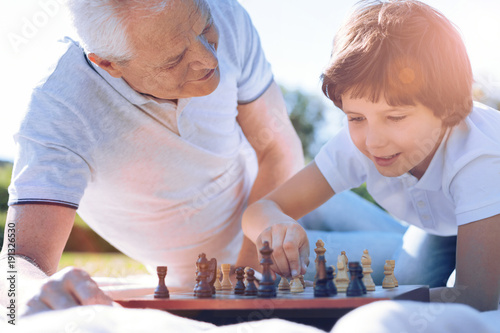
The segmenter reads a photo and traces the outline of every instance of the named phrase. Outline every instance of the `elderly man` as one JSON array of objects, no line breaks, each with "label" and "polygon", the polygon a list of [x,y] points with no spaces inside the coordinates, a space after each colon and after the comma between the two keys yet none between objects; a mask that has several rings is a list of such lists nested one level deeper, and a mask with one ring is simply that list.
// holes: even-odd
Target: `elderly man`
[{"label": "elderly man", "polygon": [[193,268],[199,253],[204,252],[224,263],[236,263],[241,249],[240,265],[252,264],[256,258],[255,246],[245,243],[240,223],[243,209],[284,181],[304,165],[300,142],[289,120],[282,96],[262,51],[258,36],[247,14],[235,0],[178,0],[150,1],[76,0],[69,3],[83,47],[68,38],[64,40],[59,60],[41,84],[34,90],[28,112],[16,137],[19,150],[15,163],[10,195],[8,223],[16,223],[16,264],[23,281],[51,278],[29,303],[29,312],[63,308],[78,304],[110,303],[85,272],[75,269],[53,275],[73,224],[76,210],[91,227],[122,252],[150,266],[169,265],[167,283],[173,286],[190,286],[193,282]]}]

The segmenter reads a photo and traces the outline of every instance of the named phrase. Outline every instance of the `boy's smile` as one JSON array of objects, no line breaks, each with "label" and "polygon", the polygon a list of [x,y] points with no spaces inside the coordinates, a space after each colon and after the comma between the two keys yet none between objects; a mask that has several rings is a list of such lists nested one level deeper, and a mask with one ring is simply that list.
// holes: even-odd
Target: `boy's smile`
[{"label": "boy's smile", "polygon": [[378,171],[383,175],[389,177],[396,177],[408,172],[419,179],[423,176],[445,132],[441,119],[435,116],[431,110],[421,104],[402,106],[389,106],[383,97],[376,103],[364,98],[351,98],[349,92],[341,97],[343,109],[348,118],[350,135],[356,147],[373,162]]}]

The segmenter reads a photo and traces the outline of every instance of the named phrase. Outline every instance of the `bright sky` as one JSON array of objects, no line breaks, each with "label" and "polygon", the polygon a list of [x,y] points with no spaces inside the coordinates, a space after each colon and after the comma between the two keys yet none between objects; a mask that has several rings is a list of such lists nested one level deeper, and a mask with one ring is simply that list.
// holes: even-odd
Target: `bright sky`
[{"label": "bright sky", "polygon": [[[319,76],[328,59],[334,34],[347,14],[358,0],[239,0],[250,14],[261,36],[261,40],[267,56],[273,67],[276,80],[281,84],[291,88],[299,88],[318,95],[320,91]],[[0,72],[3,79],[0,83],[0,96],[3,106],[0,111],[0,159],[14,160],[14,143],[12,137],[21,119],[32,88],[43,75],[50,63],[54,61],[51,51],[56,40],[65,35],[74,36],[66,10],[62,4],[64,0],[27,0],[17,1],[0,1]],[[488,88],[487,93],[500,99],[500,63],[498,59],[500,52],[500,21],[497,16],[500,11],[500,0],[426,0],[425,2],[440,10],[460,28],[467,46],[477,80],[483,81]]]}]

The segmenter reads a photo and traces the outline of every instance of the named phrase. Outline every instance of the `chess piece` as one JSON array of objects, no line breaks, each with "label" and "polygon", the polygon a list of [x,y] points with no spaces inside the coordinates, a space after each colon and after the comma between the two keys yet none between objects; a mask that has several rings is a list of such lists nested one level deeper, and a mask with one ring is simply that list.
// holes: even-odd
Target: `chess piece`
[{"label": "chess piece", "polygon": [[299,277],[295,277],[290,284],[290,292],[293,293],[299,293],[304,292],[304,288],[301,282]]},{"label": "chess piece", "polygon": [[306,286],[303,275],[300,275],[298,276],[303,288],[304,288],[305,290]]},{"label": "chess piece", "polygon": [[203,252],[198,260],[198,266],[199,270],[197,278],[197,286],[195,290],[195,296],[198,298],[207,298],[212,297],[213,293],[212,289],[209,283],[209,262],[206,258],[206,256]]},{"label": "chess piece", "polygon": [[317,277],[315,286],[314,287],[314,297],[327,297],[329,296],[327,288],[327,275],[325,262],[326,262],[324,255],[319,255],[316,259],[316,273]]},{"label": "chess piece", "polygon": [[394,277],[395,264],[395,260],[390,260],[390,263],[392,267],[392,277],[394,281],[395,287],[398,287],[398,282],[395,276]]},{"label": "chess piece", "polygon": [[393,267],[390,262],[390,260],[386,260],[384,267],[384,274],[385,276],[382,282],[382,287],[388,289],[397,287],[396,286],[393,277]]},{"label": "chess piece", "polygon": [[231,265],[229,264],[222,264],[221,266],[222,276],[222,280],[221,284],[222,286],[222,290],[232,290],[233,288],[233,286],[229,278]]},{"label": "chess piece", "polygon": [[369,251],[365,249],[362,256],[361,260],[363,276],[363,282],[365,286],[367,291],[375,291],[375,284],[372,278],[371,273],[373,273],[373,271],[371,267],[371,261],[372,263],[371,257],[368,252]]},{"label": "chess piece", "polygon": [[280,282],[278,286],[278,290],[290,290],[290,285],[286,277],[282,276]]},{"label": "chess piece", "polygon": [[234,294],[239,295],[243,295],[245,292],[244,276],[244,272],[243,268],[239,267],[236,270],[236,277],[237,281],[234,290]]},{"label": "chess piece", "polygon": [[216,291],[220,291],[222,290],[222,286],[220,280],[221,276],[221,272],[220,268],[217,268],[216,279],[214,283],[214,288],[215,286]]},{"label": "chess piece", "polygon": [[358,261],[349,263],[350,282],[347,289],[346,294],[348,296],[359,296],[363,295],[363,289],[364,287],[362,283],[362,269]]},{"label": "chess piece", "polygon": [[211,258],[209,262],[209,276],[208,281],[212,291],[212,294],[216,294],[215,281],[217,278],[217,261],[215,258]]},{"label": "chess piece", "polygon": [[257,295],[258,290],[256,285],[255,282],[256,279],[254,275],[255,273],[255,271],[251,268],[249,268],[246,273],[247,277],[247,283],[244,294],[246,296],[253,296]]},{"label": "chess piece", "polygon": [[165,284],[165,278],[167,274],[167,267],[165,266],[158,266],[157,269],[157,273],[159,280],[158,286],[156,288],[154,292],[154,298],[169,298],[169,291],[166,285]]},{"label": "chess piece", "polygon": [[[316,253],[315,263],[316,265],[318,261],[318,257],[325,254],[326,250],[324,247],[324,243],[320,238],[316,243],[316,247],[314,250],[315,254]],[[318,273],[316,269],[316,273],[314,279],[314,286],[318,277]]]},{"label": "chess piece", "polygon": [[346,270],[347,273],[349,270],[348,262],[349,264],[348,258],[345,251],[341,251],[341,255],[345,258],[344,259]]},{"label": "chess piece", "polygon": [[260,263],[263,267],[262,275],[262,279],[259,284],[258,293],[258,297],[263,298],[271,298],[276,297],[276,288],[274,284],[274,280],[272,278],[271,271],[270,267],[273,263],[271,256],[273,249],[270,248],[268,240],[263,243],[264,246],[260,249],[260,251],[262,258]]},{"label": "chess piece", "polygon": [[335,275],[335,269],[333,266],[329,266],[326,270],[327,278],[326,287],[328,294],[328,296],[333,296],[337,294],[337,290],[333,280]]},{"label": "chess piece", "polygon": [[338,292],[346,292],[349,283],[349,279],[347,273],[346,258],[345,253],[343,250],[344,254],[343,256],[342,254],[338,256],[337,267],[337,276],[334,281]]},{"label": "chess piece", "polygon": [[248,284],[248,270],[251,269],[251,268],[247,266],[248,267],[245,267],[244,271],[245,275],[245,279],[244,281],[246,287]]},{"label": "chess piece", "polygon": [[199,253],[198,258],[195,264],[196,265],[195,278],[195,284],[193,290],[194,295],[196,295],[196,293],[195,292],[198,287],[198,283],[199,265],[199,259],[201,258],[202,254],[200,254]]}]

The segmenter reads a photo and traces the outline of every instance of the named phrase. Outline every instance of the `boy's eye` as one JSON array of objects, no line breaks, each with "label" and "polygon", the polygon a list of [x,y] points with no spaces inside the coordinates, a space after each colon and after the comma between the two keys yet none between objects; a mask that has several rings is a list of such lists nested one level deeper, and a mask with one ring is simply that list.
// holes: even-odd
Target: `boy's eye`
[{"label": "boy's eye", "polygon": [[396,121],[394,122],[400,121],[406,118],[406,116],[389,116],[388,119],[392,121]]},{"label": "boy's eye", "polygon": [[350,117],[349,116],[348,121],[353,122],[359,122],[365,119],[363,118],[365,117]]}]

